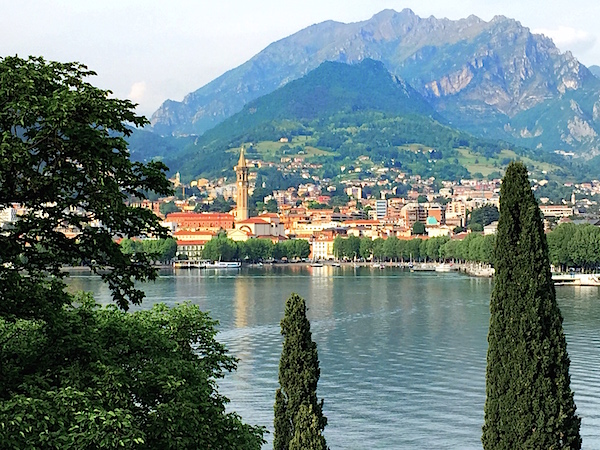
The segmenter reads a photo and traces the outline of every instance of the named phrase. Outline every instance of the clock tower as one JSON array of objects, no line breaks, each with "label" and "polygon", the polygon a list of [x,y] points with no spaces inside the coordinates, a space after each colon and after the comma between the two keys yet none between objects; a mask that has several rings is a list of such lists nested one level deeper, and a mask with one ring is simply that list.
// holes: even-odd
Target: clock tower
[{"label": "clock tower", "polygon": [[237,165],[235,169],[237,181],[236,221],[242,221],[248,219],[248,190],[249,184],[248,173],[249,169],[248,169],[244,155],[244,149],[242,146],[240,153],[240,157]]}]

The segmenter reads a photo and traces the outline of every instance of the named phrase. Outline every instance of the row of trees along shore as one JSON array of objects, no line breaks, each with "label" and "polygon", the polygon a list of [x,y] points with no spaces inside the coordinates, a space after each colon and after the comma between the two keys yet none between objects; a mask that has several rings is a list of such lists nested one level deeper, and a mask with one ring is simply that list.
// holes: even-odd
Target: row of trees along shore
[{"label": "row of trees along shore", "polygon": [[[443,237],[402,239],[392,236],[386,239],[379,238],[374,240],[368,237],[344,236],[339,235],[334,240],[333,249],[336,260],[353,260],[357,259],[385,261],[407,261],[411,260],[419,262],[438,261],[473,262],[487,264],[493,264],[496,234],[486,235],[474,232],[460,240]],[[547,239],[551,264],[563,271],[573,268],[588,270],[596,270],[600,265],[600,228],[590,224],[563,223],[547,234]],[[252,239],[245,242],[236,242],[221,234],[207,243],[202,253],[203,259],[218,260],[239,260],[251,262],[264,261],[273,258],[277,260],[285,258],[289,260],[307,258],[310,253],[310,243],[302,239],[294,239],[273,244],[270,240]]]},{"label": "row of trees along shore", "polygon": [[[443,261],[474,262],[488,264],[494,264],[494,251],[496,240],[496,234],[485,235],[473,232],[468,234],[464,239],[454,240],[447,237],[400,239],[393,236],[384,240],[380,238],[373,240],[367,237],[360,238],[353,236],[345,237],[339,236],[334,239],[334,253],[336,258],[350,260],[357,258],[396,261],[406,261],[410,259],[417,261]],[[588,271],[596,270],[600,265],[600,227],[590,224],[563,223],[547,234],[550,263],[560,270],[565,271],[572,267]]]},{"label": "row of trees along shore", "polygon": [[[95,74],[80,64],[47,62],[41,58],[0,57],[0,204],[1,209],[18,202],[28,210],[13,226],[0,231],[0,441],[6,449],[184,449],[259,450],[264,443],[264,428],[245,424],[237,414],[226,411],[227,399],[217,392],[217,380],[236,367],[236,361],[216,339],[216,322],[194,305],[158,306],[129,313],[130,305],[140,305],[144,295],[135,282],[155,279],[158,274],[146,252],[125,253],[113,236],[169,236],[151,211],[125,205],[127,195],[145,198],[147,193],[166,195],[173,193],[165,175],[167,168],[159,162],[135,163],[129,159],[126,138],[134,127],[147,124],[128,100],[119,100],[83,80]],[[501,188],[501,210],[494,253],[496,277],[490,303],[485,412],[482,440],[484,449],[581,449],[581,438],[570,383],[566,342],[551,276],[548,248],[541,217],[522,163],[510,163]],[[281,327],[284,339],[274,408],[274,450],[325,450],[323,402],[317,399],[316,387],[320,372],[316,343],[312,341],[304,300],[294,294],[287,301]],[[68,292],[62,267],[83,259],[108,283],[115,305],[102,307],[88,294]],[[82,232],[71,238],[55,230],[72,225]],[[92,225],[100,219],[102,227]]]}]

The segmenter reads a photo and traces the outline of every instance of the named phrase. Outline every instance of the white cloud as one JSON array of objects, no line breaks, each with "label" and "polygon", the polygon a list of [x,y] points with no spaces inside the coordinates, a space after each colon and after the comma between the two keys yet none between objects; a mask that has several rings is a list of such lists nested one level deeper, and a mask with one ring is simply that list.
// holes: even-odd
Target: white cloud
[{"label": "white cloud", "polygon": [[129,93],[127,97],[135,103],[142,103],[145,99],[146,91],[147,89],[146,84],[143,80],[139,82],[136,82],[132,85]]},{"label": "white cloud", "polygon": [[551,38],[557,47],[562,51],[571,51],[575,53],[585,52],[594,47],[596,39],[594,35],[582,30],[564,26],[559,26],[558,28],[552,29],[546,29],[542,28],[533,30],[534,33],[541,34]]}]

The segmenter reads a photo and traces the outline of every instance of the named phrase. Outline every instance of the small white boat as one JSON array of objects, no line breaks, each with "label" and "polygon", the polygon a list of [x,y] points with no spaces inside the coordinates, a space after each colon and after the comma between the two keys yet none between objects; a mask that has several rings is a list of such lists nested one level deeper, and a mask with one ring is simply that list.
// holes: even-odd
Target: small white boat
[{"label": "small white boat", "polygon": [[330,265],[333,267],[341,267],[341,264],[337,262],[335,262]]},{"label": "small white boat", "polygon": [[313,262],[309,265],[312,267],[323,267],[323,264],[320,262]]},{"label": "small white boat", "polygon": [[453,266],[453,264],[443,263],[435,266],[435,271],[438,272],[450,272],[455,269]]},{"label": "small white boat", "polygon": [[241,262],[237,261],[215,261],[212,263],[206,264],[205,268],[214,269],[225,269],[240,268],[241,266]]}]

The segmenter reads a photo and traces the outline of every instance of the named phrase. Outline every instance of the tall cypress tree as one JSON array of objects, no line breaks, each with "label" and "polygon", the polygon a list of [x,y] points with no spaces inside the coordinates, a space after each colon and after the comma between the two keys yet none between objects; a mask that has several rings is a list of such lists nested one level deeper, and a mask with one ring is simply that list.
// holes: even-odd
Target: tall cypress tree
[{"label": "tall cypress tree", "polygon": [[317,385],[320,373],[317,349],[317,345],[312,339],[309,322],[306,316],[306,305],[304,299],[296,294],[292,294],[286,303],[284,316],[281,322],[281,332],[284,337],[282,353],[279,368],[279,379],[280,387],[276,393],[274,412],[274,450],[286,450],[300,448],[307,450],[325,450],[327,447],[322,433],[327,423],[322,411],[323,405],[323,399],[319,402],[317,398]]},{"label": "tall cypress tree", "polygon": [[490,305],[491,314],[488,341],[485,416],[482,440],[484,449],[581,449],[580,420],[575,413],[576,408],[570,387],[569,362],[562,324],[563,319],[557,304],[550,269],[547,244],[540,211],[529,184],[526,167],[522,163],[512,162],[508,167],[501,186],[500,213],[495,251],[495,280]]}]

